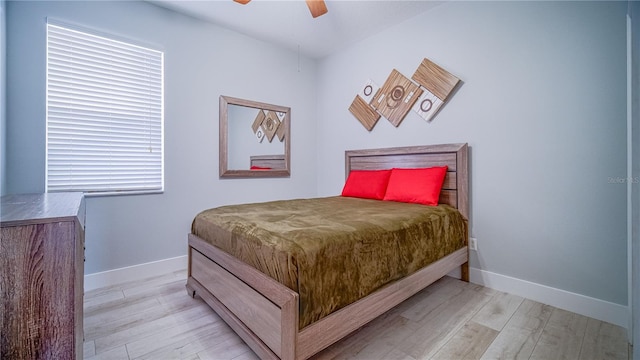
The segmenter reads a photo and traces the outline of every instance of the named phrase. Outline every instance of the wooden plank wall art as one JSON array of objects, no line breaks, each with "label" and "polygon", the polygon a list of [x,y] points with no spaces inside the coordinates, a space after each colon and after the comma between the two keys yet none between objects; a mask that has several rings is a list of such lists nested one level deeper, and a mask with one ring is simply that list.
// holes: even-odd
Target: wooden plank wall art
[{"label": "wooden plank wall art", "polygon": [[284,139],[285,133],[285,126],[280,126],[284,120],[285,113],[266,110],[259,110],[257,115],[252,125],[252,129],[259,143],[266,137],[270,143],[273,139],[276,135],[281,143]]},{"label": "wooden plank wall art", "polygon": [[370,80],[363,86],[348,109],[362,124],[368,131],[372,130],[382,115],[386,118],[397,128],[411,109],[427,121],[431,120],[448,98],[460,80],[456,77],[428,59],[425,58],[409,80],[394,68],[381,88]]}]

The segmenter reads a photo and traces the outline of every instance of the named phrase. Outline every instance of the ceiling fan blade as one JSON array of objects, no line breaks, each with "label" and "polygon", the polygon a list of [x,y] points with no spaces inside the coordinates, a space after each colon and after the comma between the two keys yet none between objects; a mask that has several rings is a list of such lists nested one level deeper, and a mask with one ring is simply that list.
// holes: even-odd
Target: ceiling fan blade
[{"label": "ceiling fan blade", "polygon": [[326,5],[324,1],[325,0],[306,0],[306,2],[311,12],[313,18],[315,18],[324,14],[328,12]]},{"label": "ceiling fan blade", "polygon": [[252,0],[233,0],[236,2],[244,5],[250,2]]}]

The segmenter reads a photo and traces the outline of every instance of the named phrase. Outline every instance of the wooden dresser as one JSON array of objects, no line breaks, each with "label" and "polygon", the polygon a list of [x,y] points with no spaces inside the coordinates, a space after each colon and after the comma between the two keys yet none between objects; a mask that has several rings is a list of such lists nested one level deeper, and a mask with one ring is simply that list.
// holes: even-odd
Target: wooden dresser
[{"label": "wooden dresser", "polygon": [[83,359],[83,295],[85,203],[83,193],[48,193],[42,194],[8,195],[2,197],[0,209],[1,240],[0,246],[0,359]]}]

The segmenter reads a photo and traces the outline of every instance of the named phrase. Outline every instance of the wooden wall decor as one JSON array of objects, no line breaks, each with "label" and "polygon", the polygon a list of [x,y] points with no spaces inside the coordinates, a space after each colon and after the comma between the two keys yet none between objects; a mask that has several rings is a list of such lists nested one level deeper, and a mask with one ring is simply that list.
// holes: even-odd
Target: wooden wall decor
[{"label": "wooden wall decor", "polygon": [[262,126],[261,126],[255,131],[255,135],[259,143],[261,143],[263,140],[265,136],[265,133]]},{"label": "wooden wall decor", "polygon": [[422,98],[414,105],[414,110],[422,117],[428,121],[434,116],[447,99],[459,82],[459,79],[428,59],[425,58],[411,78],[426,89]]},{"label": "wooden wall decor", "polygon": [[371,131],[376,124],[380,117],[380,114],[363,99],[357,94],[348,110],[357,118],[368,131]]},{"label": "wooden wall decor", "polygon": [[285,115],[287,115],[283,112],[276,112],[276,114],[280,122],[281,127],[279,125],[276,131],[276,134],[280,142],[284,141],[285,133],[285,126],[281,124],[283,124],[285,120]]},{"label": "wooden wall decor", "polygon": [[420,87],[407,78],[394,68],[391,73],[381,88],[372,100],[371,105],[386,118],[396,127],[400,124],[406,115],[413,106],[416,101],[421,95],[423,91]]},{"label": "wooden wall decor", "polygon": [[374,82],[372,80],[368,80],[366,84],[361,88],[359,93],[357,94],[368,104],[370,104],[372,99],[376,95],[379,90],[380,87]]},{"label": "wooden wall decor", "polygon": [[420,65],[412,77],[412,79],[422,86],[437,97],[444,102],[448,96],[458,83],[459,79],[448,72],[436,64],[425,58]]},{"label": "wooden wall decor", "polygon": [[260,110],[257,115],[252,125],[252,129],[254,133],[256,133],[261,125],[265,118],[265,114],[264,111]]},{"label": "wooden wall decor", "polygon": [[373,129],[381,115],[385,117],[396,127],[403,121],[409,111],[413,109],[418,115],[428,121],[435,115],[451,94],[453,90],[459,83],[459,79],[425,57],[410,80],[394,68],[381,89],[370,80],[362,87],[350,106],[349,110],[362,124],[369,132]]},{"label": "wooden wall decor", "polygon": [[381,116],[376,111],[370,104],[373,98],[379,90],[379,86],[369,79],[366,85],[362,86],[358,94],[357,94],[349,108],[349,110],[362,124],[368,131],[371,131]]},{"label": "wooden wall decor", "polygon": [[275,135],[279,126],[280,126],[280,121],[277,116],[275,112],[269,111],[266,116],[264,121],[263,121],[262,125],[264,129],[267,139],[271,142]]},{"label": "wooden wall decor", "polygon": [[443,104],[443,101],[427,90],[425,90],[422,96],[416,102],[413,108],[414,111],[425,120],[430,121],[431,119]]},{"label": "wooden wall decor", "polygon": [[259,110],[253,123],[252,124],[252,129],[259,143],[266,137],[270,143],[276,134],[281,142],[284,140],[285,131],[285,127],[280,125],[284,122],[285,113],[281,112]]},{"label": "wooden wall decor", "polygon": [[[291,157],[291,108],[278,105],[221,95],[219,99],[219,178],[265,178],[288,177],[292,174],[290,161]],[[284,162],[278,168],[264,169],[257,171],[251,170],[247,161],[253,155],[262,155],[265,154],[278,154],[284,156]],[[264,142],[265,132],[264,120],[268,114],[280,123],[275,130],[280,142],[273,141],[269,143]],[[258,143],[251,143],[254,136]],[[253,122],[260,126],[254,127]],[[251,131],[255,128],[255,132]]]},{"label": "wooden wall decor", "polygon": [[276,134],[278,138],[279,141],[282,142],[284,141],[286,129],[285,128],[284,123],[285,122],[281,121],[280,125],[277,129]]}]

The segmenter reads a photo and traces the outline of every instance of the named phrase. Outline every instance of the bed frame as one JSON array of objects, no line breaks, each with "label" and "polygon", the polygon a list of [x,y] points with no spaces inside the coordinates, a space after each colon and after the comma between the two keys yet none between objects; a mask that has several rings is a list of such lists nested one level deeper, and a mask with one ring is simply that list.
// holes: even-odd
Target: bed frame
[{"label": "bed frame", "polygon": [[286,162],[284,154],[279,154],[275,155],[254,155],[250,156],[250,166],[254,166],[263,167],[274,169],[286,169]]},{"label": "bed frame", "polygon": [[[307,359],[351,333],[460,266],[462,279],[468,282],[468,246],[464,247],[408,276],[387,285],[373,293],[299,330],[299,297],[297,293],[252,267],[245,264],[194,235],[188,234],[189,252],[188,278],[186,286],[189,295],[201,297],[250,347],[261,359]],[[455,206],[468,220],[468,148],[467,143],[346,151],[346,175],[352,170],[386,169],[395,167],[408,168],[448,165],[448,170],[439,202]]]}]

